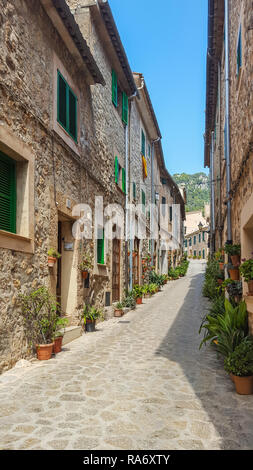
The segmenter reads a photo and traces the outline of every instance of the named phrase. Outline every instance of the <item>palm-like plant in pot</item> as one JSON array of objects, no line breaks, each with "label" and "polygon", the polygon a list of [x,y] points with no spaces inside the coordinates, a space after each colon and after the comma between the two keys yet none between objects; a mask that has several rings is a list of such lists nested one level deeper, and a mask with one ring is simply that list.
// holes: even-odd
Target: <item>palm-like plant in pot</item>
[{"label": "palm-like plant in pot", "polygon": [[49,292],[47,288],[43,286],[27,294],[21,294],[19,297],[24,324],[24,328],[26,332],[27,338],[30,345],[35,346],[37,351],[37,356],[39,360],[50,359],[53,351],[53,342],[56,329],[57,320],[59,316],[60,306],[53,295]]},{"label": "palm-like plant in pot", "polygon": [[248,395],[253,393],[253,338],[247,335],[243,340],[235,349],[235,350],[226,357],[224,361],[224,367],[227,372],[231,375],[232,380],[234,381],[236,390],[238,394]]},{"label": "palm-like plant in pot", "polygon": [[240,272],[244,279],[248,284],[248,295],[253,296],[253,259],[251,258],[252,259],[244,260],[240,267]]},{"label": "palm-like plant in pot", "polygon": [[88,305],[84,305],[83,312],[83,319],[85,327],[85,331],[88,332],[94,332],[95,330],[96,322],[99,318],[103,318],[103,314],[102,310],[93,306]]},{"label": "palm-like plant in pot", "polygon": [[53,351],[55,354],[61,352],[63,336],[64,336],[66,326],[68,325],[69,321],[67,318],[59,317],[58,317],[56,321],[54,337],[54,340]]},{"label": "palm-like plant in pot", "polygon": [[137,285],[136,284],[133,288],[133,291],[136,301],[137,304],[142,304],[143,288],[141,286]]}]

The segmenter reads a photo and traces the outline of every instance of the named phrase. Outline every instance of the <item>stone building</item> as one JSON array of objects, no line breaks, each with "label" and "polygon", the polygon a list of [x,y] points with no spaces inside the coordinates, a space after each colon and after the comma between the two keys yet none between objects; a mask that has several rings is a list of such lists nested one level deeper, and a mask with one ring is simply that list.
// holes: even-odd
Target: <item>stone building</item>
[{"label": "stone building", "polygon": [[[0,42],[1,46],[0,69],[0,371],[10,367],[20,358],[28,354],[18,302],[20,292],[25,293],[45,285],[56,295],[64,313],[70,319],[70,325],[77,327],[80,323],[84,302],[110,308],[113,302],[120,300],[129,284],[129,245],[126,241],[129,220],[125,209],[133,194],[132,178],[139,174],[131,166],[135,151],[140,161],[141,132],[131,126],[131,108],[142,108],[148,116],[149,105],[142,104],[142,96],[131,70],[108,3],[103,1],[27,0],[0,0]],[[145,183],[145,198],[150,201],[152,192],[150,163],[148,159],[150,141],[156,138],[156,126],[150,117],[143,117],[143,129],[147,138],[146,144],[148,177]],[[165,169],[160,145],[156,144],[154,177],[158,181]],[[92,258],[93,268],[85,281],[81,278],[80,263],[86,253]],[[48,266],[48,251],[52,247],[62,255],[53,268]],[[144,187],[138,177],[139,198]],[[154,250],[159,251],[159,240]],[[141,269],[136,280],[140,281]]]},{"label": "stone building", "polygon": [[[211,201],[211,221],[212,251],[217,250],[226,243],[241,244],[242,250],[242,258],[250,258],[253,251],[253,123],[253,67],[253,13],[252,0],[227,0],[223,2],[215,0],[209,0],[209,23],[207,65],[206,120],[205,143],[205,165],[210,168],[212,184]],[[244,285],[244,293],[248,292]]]}]

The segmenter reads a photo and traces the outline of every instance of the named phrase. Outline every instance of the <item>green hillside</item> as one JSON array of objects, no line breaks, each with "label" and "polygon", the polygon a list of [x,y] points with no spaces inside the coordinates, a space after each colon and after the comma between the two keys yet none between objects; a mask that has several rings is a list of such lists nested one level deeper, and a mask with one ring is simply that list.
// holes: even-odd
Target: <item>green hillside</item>
[{"label": "green hillside", "polygon": [[179,187],[183,187],[186,189],[187,199],[186,212],[204,209],[204,206],[210,202],[209,180],[209,176],[202,172],[190,175],[185,173],[173,175],[173,180],[177,183]]}]

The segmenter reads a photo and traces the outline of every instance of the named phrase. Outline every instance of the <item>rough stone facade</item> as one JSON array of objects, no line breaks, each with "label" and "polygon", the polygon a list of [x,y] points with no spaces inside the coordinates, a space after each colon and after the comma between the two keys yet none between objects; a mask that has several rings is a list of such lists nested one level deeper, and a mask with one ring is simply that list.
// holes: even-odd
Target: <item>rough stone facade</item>
[{"label": "rough stone facade", "polygon": [[[127,128],[122,119],[122,92],[131,97],[136,89],[133,74],[129,77],[127,60],[121,45],[121,51],[126,65],[124,69],[107,29],[98,5],[81,9],[87,2],[67,1],[75,17],[69,12],[63,29],[60,11],[53,9],[57,2],[41,0],[0,0],[0,152],[15,162],[17,194],[16,233],[0,230],[0,372],[14,365],[18,359],[26,357],[30,354],[22,326],[18,295],[46,285],[61,302],[62,308],[71,325],[80,324],[84,302],[104,308],[123,297],[125,288],[129,285],[128,247],[124,238],[124,223],[120,228],[122,238],[117,246],[118,281],[115,289],[115,247],[112,240],[104,240],[104,263],[99,263],[97,255],[97,237],[94,217],[96,196],[103,197],[103,207],[116,203],[125,208],[127,193],[131,201],[131,178],[136,178],[139,199],[141,190],[140,167],[141,123],[135,98],[129,101],[129,109],[134,119]],[[77,139],[73,139],[58,122],[57,96],[58,70],[77,98]],[[88,204],[92,210],[92,239],[79,240],[74,237],[72,229],[85,213],[79,204]],[[83,281],[79,267],[83,252],[88,252],[92,257],[94,266],[87,282]],[[78,25],[87,45],[87,54],[83,57],[68,30],[69,24],[76,29]],[[127,174],[127,187],[124,191],[122,180],[115,182],[115,156],[123,169],[127,163],[132,163]],[[61,260],[52,268],[48,267],[48,248],[54,248],[61,252]],[[116,71],[118,79],[118,107],[112,103],[112,70]],[[160,182],[161,151],[155,148],[155,179]],[[148,158],[148,177],[145,182],[147,202],[151,200],[151,173],[150,162]],[[148,124],[146,130],[149,142],[153,137]],[[159,252],[159,241],[155,249]],[[130,147],[131,159],[127,152]]]}]

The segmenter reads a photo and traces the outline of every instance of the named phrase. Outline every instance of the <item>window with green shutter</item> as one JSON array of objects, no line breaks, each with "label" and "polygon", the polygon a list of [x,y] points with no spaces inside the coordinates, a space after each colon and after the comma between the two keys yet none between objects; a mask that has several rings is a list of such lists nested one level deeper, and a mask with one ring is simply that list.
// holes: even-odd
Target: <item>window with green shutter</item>
[{"label": "window with green shutter", "polygon": [[57,99],[57,120],[59,123],[73,139],[77,142],[77,98],[73,91],[70,87],[67,82],[58,70],[58,76]]},{"label": "window with green shutter", "polygon": [[203,249],[203,255],[202,256],[204,260],[205,258],[205,249]]},{"label": "window with green shutter", "polygon": [[238,38],[237,49],[237,75],[239,75],[240,70],[242,66],[242,41],[241,30],[241,26],[240,26]]},{"label": "window with green shutter", "polygon": [[199,242],[201,242],[201,234],[199,234]]},{"label": "window with green shutter", "polygon": [[133,182],[133,199],[136,199],[136,184],[137,183]]},{"label": "window with green shutter", "polygon": [[128,98],[125,92],[123,92],[122,95],[122,120],[127,126],[128,124]]},{"label": "window with green shutter", "polygon": [[203,241],[205,241],[205,231],[204,233],[203,231],[202,236]]},{"label": "window with green shutter", "polygon": [[115,160],[115,183],[118,184],[119,176],[119,167],[118,158],[116,155]]},{"label": "window with green shutter", "polygon": [[97,263],[100,264],[104,264],[104,229],[98,229],[97,247]]},{"label": "window with green shutter", "polygon": [[117,80],[117,76],[114,70],[112,70],[112,101],[116,108],[118,105],[118,89]]},{"label": "window with green shutter", "polygon": [[145,157],[145,152],[146,142],[145,135],[142,129],[141,140],[141,151],[143,156]]},{"label": "window with green shutter", "polygon": [[172,222],[173,214],[172,209],[173,209],[171,205],[169,209],[170,211],[170,222]]},{"label": "window with green shutter", "polygon": [[122,168],[122,190],[125,194],[126,192],[126,175],[125,170],[126,169]]},{"label": "window with green shutter", "polygon": [[142,209],[145,214],[146,199],[146,196],[144,191],[142,189]]},{"label": "window with green shutter", "polygon": [[194,245],[196,245],[196,236],[194,236]]},{"label": "window with green shutter", "polygon": [[16,233],[16,165],[15,161],[11,159],[0,151],[0,230],[4,230],[9,232]]}]

